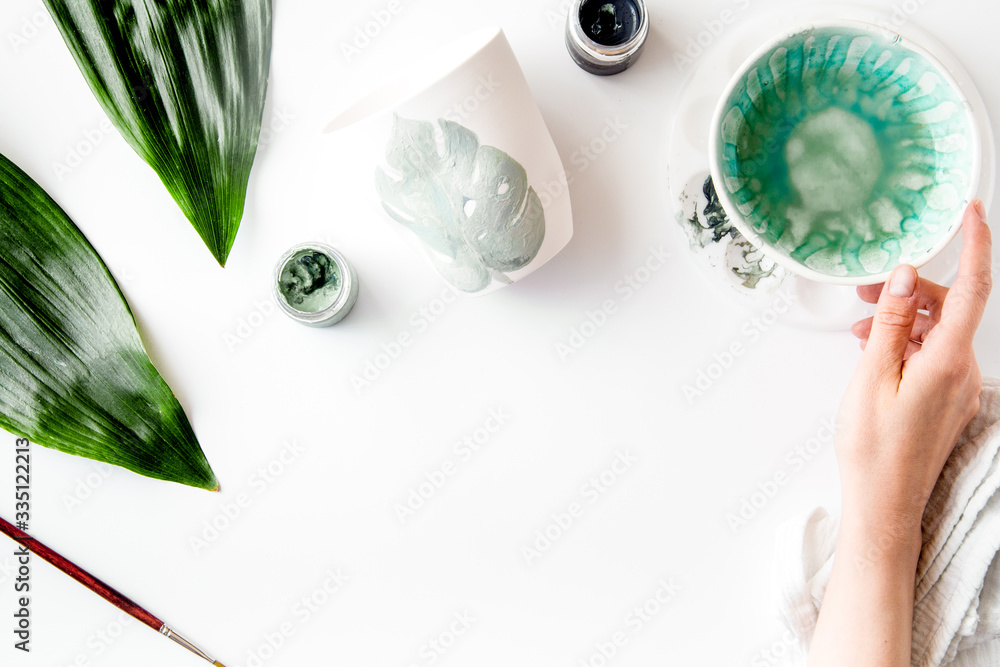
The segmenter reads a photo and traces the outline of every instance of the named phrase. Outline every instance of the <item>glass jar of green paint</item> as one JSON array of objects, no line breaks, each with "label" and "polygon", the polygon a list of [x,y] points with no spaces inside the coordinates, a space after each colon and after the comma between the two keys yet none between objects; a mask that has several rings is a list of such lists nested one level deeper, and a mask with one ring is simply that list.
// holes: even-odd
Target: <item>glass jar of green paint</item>
[{"label": "glass jar of green paint", "polygon": [[333,247],[320,243],[308,243],[295,246],[283,255],[275,267],[273,284],[274,296],[280,308],[291,318],[307,326],[316,327],[330,326],[342,320],[353,308],[358,297],[359,283],[355,270],[343,255]]}]

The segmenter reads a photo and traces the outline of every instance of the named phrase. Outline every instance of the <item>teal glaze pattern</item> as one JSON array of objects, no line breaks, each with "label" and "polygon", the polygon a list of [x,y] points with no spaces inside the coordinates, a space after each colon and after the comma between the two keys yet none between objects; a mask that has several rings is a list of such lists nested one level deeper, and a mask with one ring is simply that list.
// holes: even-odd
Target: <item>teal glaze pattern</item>
[{"label": "teal glaze pattern", "polygon": [[927,58],[898,42],[852,27],[819,27],[791,36],[757,60],[731,94],[719,128],[718,157],[724,189],[747,225],[778,254],[827,276],[857,278],[887,272],[901,263],[917,263],[959,224],[974,168],[974,129],[960,94]]}]

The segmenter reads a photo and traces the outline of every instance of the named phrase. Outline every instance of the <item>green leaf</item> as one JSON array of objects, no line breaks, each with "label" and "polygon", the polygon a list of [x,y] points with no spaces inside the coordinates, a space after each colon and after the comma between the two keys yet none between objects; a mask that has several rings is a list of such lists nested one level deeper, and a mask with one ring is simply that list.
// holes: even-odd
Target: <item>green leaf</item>
[{"label": "green leaf", "polygon": [[248,179],[256,153],[264,106],[271,47],[271,0],[43,0],[100,105],[127,142],[152,167],[220,264],[224,267],[242,219]]},{"label": "green leaf", "polygon": [[140,340],[131,311],[111,274],[87,239],[45,191],[7,158],[0,154],[0,428],[47,447],[123,467],[143,475],[212,490],[219,485],[201,449],[183,409],[151,363]]},{"label": "green leaf", "polygon": [[438,272],[457,289],[468,292],[481,292],[494,281],[511,283],[506,273],[525,268],[537,255],[545,235],[544,210],[537,194],[529,185],[525,169],[508,154],[494,147],[482,145],[474,133],[460,124],[442,119],[437,122],[441,135],[440,149],[432,123],[406,119],[396,115],[386,154],[387,165],[398,173],[394,176],[379,168],[376,174],[376,187],[386,213],[417,235]]}]

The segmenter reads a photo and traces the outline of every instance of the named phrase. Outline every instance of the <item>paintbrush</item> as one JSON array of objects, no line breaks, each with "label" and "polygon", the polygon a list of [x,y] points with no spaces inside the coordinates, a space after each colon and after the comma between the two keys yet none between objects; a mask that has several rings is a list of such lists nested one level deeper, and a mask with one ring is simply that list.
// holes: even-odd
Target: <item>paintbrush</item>
[{"label": "paintbrush", "polygon": [[113,588],[71,562],[51,549],[0,517],[0,531],[40,557],[135,618],[211,663],[216,667],[225,667],[221,663],[215,660],[170,628],[161,620]]}]

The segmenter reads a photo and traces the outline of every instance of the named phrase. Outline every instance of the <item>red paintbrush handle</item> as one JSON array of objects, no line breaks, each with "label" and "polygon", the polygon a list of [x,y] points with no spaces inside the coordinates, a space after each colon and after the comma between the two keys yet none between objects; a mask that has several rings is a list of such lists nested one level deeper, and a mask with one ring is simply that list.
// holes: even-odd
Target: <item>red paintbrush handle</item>
[{"label": "red paintbrush handle", "polygon": [[0,532],[2,532],[40,557],[135,618],[159,632],[163,626],[163,622],[116,590],[66,559],[51,549],[0,517]]}]

